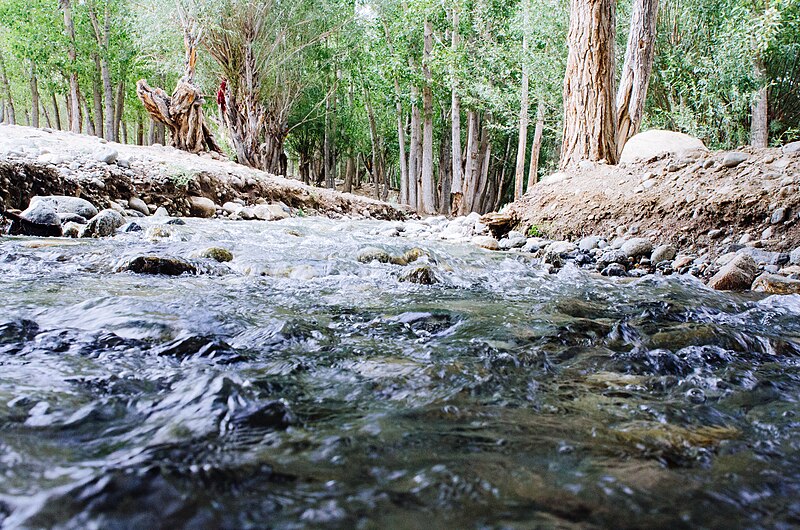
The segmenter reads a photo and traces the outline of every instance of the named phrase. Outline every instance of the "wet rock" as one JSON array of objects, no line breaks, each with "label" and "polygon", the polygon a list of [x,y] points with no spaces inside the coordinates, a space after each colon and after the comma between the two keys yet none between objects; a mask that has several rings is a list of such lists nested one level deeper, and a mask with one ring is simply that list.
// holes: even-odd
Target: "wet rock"
[{"label": "wet rock", "polygon": [[774,225],[780,224],[786,221],[789,217],[790,211],[786,208],[781,207],[776,209],[771,216],[770,223]]},{"label": "wet rock", "polygon": [[171,228],[165,225],[154,225],[147,228],[146,235],[147,239],[154,240],[160,239],[169,238],[173,236],[173,232]]},{"label": "wet rock", "polygon": [[82,225],[84,225],[88,222],[86,218],[76,214],[67,213],[65,214],[58,214],[58,216],[62,225],[68,222],[76,223]]},{"label": "wet rock", "polygon": [[675,247],[666,243],[665,245],[661,245],[655,248],[652,253],[650,259],[651,263],[656,264],[660,263],[664,261],[670,261],[674,259],[677,253],[677,251]]},{"label": "wet rock", "polygon": [[749,289],[758,272],[758,267],[753,258],[746,254],[739,254],[729,263],[720,269],[720,271],[710,279],[709,286],[716,290],[744,290]]},{"label": "wet rock", "polygon": [[205,250],[201,253],[201,257],[211,259],[221,263],[225,262],[229,262],[233,260],[233,254],[228,250],[223,248],[217,247],[212,247]]},{"label": "wet rock", "polygon": [[185,221],[179,218],[173,218],[175,219],[171,219],[164,224],[169,225],[175,225],[180,226],[187,225]]},{"label": "wet rock", "polygon": [[423,285],[432,285],[438,283],[438,280],[433,270],[430,266],[425,265],[423,266],[416,267],[400,276],[400,282],[406,282],[415,283]]},{"label": "wet rock", "polygon": [[772,294],[786,295],[795,294],[800,294],[800,280],[790,279],[776,274],[764,273],[756,278],[752,285],[752,290]]},{"label": "wet rock", "polygon": [[653,249],[652,243],[647,238],[634,238],[625,242],[620,249],[627,257],[634,258],[650,255]]},{"label": "wet rock", "polygon": [[625,264],[627,261],[627,257],[625,253],[620,250],[616,250],[612,249],[604,252],[597,260],[597,267],[601,270],[612,264]]},{"label": "wet rock", "polygon": [[60,225],[61,221],[55,209],[48,204],[41,202],[34,202],[25,210],[19,216],[30,222],[39,225]]},{"label": "wet rock", "polygon": [[107,164],[112,164],[116,161],[118,157],[118,153],[116,150],[109,147],[103,147],[94,152],[93,157],[99,162]]},{"label": "wet rock", "polygon": [[129,199],[128,204],[129,208],[133,210],[141,213],[146,216],[150,215],[149,210],[145,202],[137,197],[133,197]]},{"label": "wet rock", "polygon": [[170,215],[168,211],[165,207],[161,206],[157,208],[153,214],[154,217],[169,217]]},{"label": "wet rock", "polygon": [[143,229],[140,225],[135,222],[130,222],[122,227],[120,231],[127,233],[139,232],[143,231]]},{"label": "wet rock", "polygon": [[603,269],[600,273],[604,276],[615,277],[622,277],[627,275],[626,268],[622,264],[616,263],[612,263]]},{"label": "wet rock", "polygon": [[231,423],[237,427],[246,427],[262,429],[272,429],[283,430],[287,428],[296,421],[294,416],[286,405],[286,404],[280,401],[271,401],[266,403],[254,405],[236,411],[231,418]]},{"label": "wet rock", "polygon": [[189,198],[191,212],[193,216],[203,218],[212,218],[216,213],[216,206],[213,200],[203,197],[194,196]]},{"label": "wet rock", "polygon": [[82,230],[83,230],[84,226],[75,222],[69,221],[63,225],[62,230],[64,237],[77,238],[79,237]]},{"label": "wet rock", "polygon": [[400,256],[391,256],[390,261],[392,264],[404,266],[416,261],[426,254],[422,249],[418,248],[412,248]]},{"label": "wet rock", "polygon": [[488,236],[477,236],[472,239],[472,244],[485,249],[492,250],[499,250],[499,243],[494,237]]},{"label": "wet rock", "polygon": [[124,223],[124,219],[119,213],[112,209],[107,209],[100,212],[89,221],[81,232],[80,237],[85,238],[89,238],[106,237],[114,234],[117,228],[121,227]]},{"label": "wet rock", "polygon": [[88,220],[98,214],[98,210],[93,204],[86,200],[78,197],[64,196],[34,196],[30,202],[31,206],[37,203],[44,203],[55,210],[59,214],[73,214],[78,215]]},{"label": "wet rock", "polygon": [[124,270],[140,274],[178,276],[186,273],[195,274],[197,271],[195,266],[181,259],[177,258],[150,256],[142,256],[134,259],[124,267]]},{"label": "wet rock", "polygon": [[723,167],[729,168],[733,168],[739,165],[750,158],[746,153],[734,151],[726,154],[724,158],[722,163]]},{"label": "wet rock", "polygon": [[391,260],[391,256],[389,253],[382,249],[374,247],[367,247],[360,251],[356,259],[361,263],[370,263],[374,261],[377,261],[381,263],[389,263]]},{"label": "wet rock", "polygon": [[268,221],[274,221],[284,219],[291,216],[278,204],[263,204],[255,206],[252,210],[253,214],[256,219]]},{"label": "wet rock", "polygon": [[527,237],[519,235],[521,236],[509,237],[504,238],[498,242],[498,245],[501,250],[509,250],[515,248],[520,248],[524,246],[527,242]]}]

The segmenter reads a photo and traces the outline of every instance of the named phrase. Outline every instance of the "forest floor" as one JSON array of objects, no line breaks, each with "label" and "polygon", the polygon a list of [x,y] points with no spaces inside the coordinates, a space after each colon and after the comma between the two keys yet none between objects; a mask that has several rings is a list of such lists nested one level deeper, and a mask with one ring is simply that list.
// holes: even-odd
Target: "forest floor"
[{"label": "forest floor", "polygon": [[203,197],[213,202],[218,214],[228,213],[237,204],[242,207],[270,203],[283,205],[303,215],[322,214],[330,217],[371,218],[394,220],[406,218],[410,212],[400,207],[366,197],[303,185],[296,180],[273,175],[222,159],[215,154],[195,155],[164,146],[141,146],[113,143],[91,136],[19,126],[0,125],[0,207],[7,209],[24,209],[33,195],[67,195],[80,196],[101,207],[111,207],[114,202],[139,198],[152,210],[165,207],[171,215],[184,216],[198,213],[196,203],[193,211],[193,197]]},{"label": "forest floor", "polygon": [[669,242],[686,251],[720,250],[731,243],[747,244],[774,251],[786,252],[800,245],[800,155],[797,143],[782,148],[756,149],[748,147],[729,152],[695,151],[682,155],[661,154],[646,160],[613,166],[585,163],[572,170],[554,173],[535,186],[533,191],[510,206],[525,231],[533,226],[548,237],[573,240],[592,235],[616,237],[635,234],[657,241]]}]

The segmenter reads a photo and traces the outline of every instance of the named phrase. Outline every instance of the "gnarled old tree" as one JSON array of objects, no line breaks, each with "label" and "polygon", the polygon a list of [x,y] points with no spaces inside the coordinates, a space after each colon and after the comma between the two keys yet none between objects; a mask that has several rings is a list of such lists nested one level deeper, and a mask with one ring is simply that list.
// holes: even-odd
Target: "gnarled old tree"
[{"label": "gnarled old tree", "polygon": [[[314,42],[325,37],[326,33],[313,35],[314,26],[302,18],[302,2],[288,4],[274,0],[254,2],[243,0],[224,0],[206,26],[205,47],[220,66],[220,74],[226,81],[226,86],[222,93],[221,118],[236,151],[238,162],[275,174],[286,175],[287,163],[284,146],[289,130],[289,116],[304,87],[301,70],[295,63],[300,57],[302,50]],[[301,36],[300,31],[310,32]]]},{"label": "gnarled old tree", "polygon": [[209,151],[222,153],[205,121],[202,108],[204,101],[201,91],[194,83],[197,55],[197,49],[202,33],[197,22],[179,10],[184,33],[184,42],[186,55],[184,76],[179,80],[171,97],[162,88],[151,88],[143,78],[137,82],[137,94],[153,120],[162,123],[169,129],[171,138],[170,145],[178,149],[194,153]]},{"label": "gnarled old tree", "polygon": [[569,48],[563,93],[564,105],[564,130],[560,164],[563,168],[583,160],[599,161],[604,160],[608,163],[616,163],[618,156],[616,145],[615,72],[614,52],[616,24],[616,0],[571,0],[568,40]]}]

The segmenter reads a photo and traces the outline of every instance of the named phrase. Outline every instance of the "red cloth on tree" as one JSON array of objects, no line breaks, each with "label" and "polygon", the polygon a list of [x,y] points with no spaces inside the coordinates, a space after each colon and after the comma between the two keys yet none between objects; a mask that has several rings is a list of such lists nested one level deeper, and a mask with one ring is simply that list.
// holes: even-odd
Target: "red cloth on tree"
[{"label": "red cloth on tree", "polygon": [[217,93],[217,102],[223,114],[226,110],[225,99],[225,94],[227,83],[226,85],[226,80],[223,79],[220,85],[220,87]]}]

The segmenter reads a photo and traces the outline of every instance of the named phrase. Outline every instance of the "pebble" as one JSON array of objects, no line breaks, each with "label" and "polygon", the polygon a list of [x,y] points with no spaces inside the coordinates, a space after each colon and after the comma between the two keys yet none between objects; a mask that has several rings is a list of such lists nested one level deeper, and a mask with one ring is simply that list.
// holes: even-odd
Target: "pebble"
[{"label": "pebble", "polygon": [[734,151],[726,154],[724,158],[722,163],[723,167],[730,168],[736,167],[745,161],[750,157],[745,153]]}]

